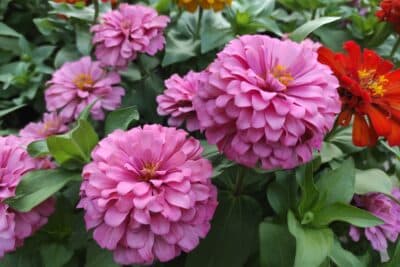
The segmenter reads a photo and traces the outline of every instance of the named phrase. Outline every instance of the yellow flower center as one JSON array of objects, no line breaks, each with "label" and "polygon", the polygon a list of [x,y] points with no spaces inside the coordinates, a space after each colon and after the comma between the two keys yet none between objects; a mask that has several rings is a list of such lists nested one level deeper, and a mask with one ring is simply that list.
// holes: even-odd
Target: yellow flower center
[{"label": "yellow flower center", "polygon": [[282,83],[283,85],[288,86],[294,79],[292,75],[287,71],[286,67],[283,66],[278,64],[278,65],[275,66],[272,71],[272,75]]},{"label": "yellow flower center", "polygon": [[94,81],[93,81],[91,76],[87,74],[80,74],[78,75],[77,75],[73,81],[73,82],[79,89],[83,91],[87,91],[91,90],[94,84]]},{"label": "yellow flower center", "polygon": [[384,95],[386,91],[385,89],[385,85],[386,85],[388,81],[384,75],[379,75],[381,76],[376,77],[376,70],[372,69],[368,70],[364,69],[362,69],[358,71],[358,75],[360,82],[361,87],[366,89],[372,92],[373,96],[377,96],[380,97]]},{"label": "yellow flower center", "polygon": [[141,170],[142,178],[147,181],[155,177],[157,169],[158,169],[158,164],[156,163],[146,163],[143,165],[143,169]]}]

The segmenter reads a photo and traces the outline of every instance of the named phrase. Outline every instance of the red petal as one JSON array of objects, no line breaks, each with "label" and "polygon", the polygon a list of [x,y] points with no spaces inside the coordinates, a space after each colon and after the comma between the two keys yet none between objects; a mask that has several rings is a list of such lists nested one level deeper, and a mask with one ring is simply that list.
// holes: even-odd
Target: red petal
[{"label": "red petal", "polygon": [[392,126],[392,130],[390,134],[387,138],[388,142],[390,146],[399,146],[400,144],[400,125],[398,123],[394,122],[393,122]]},{"label": "red petal", "polygon": [[361,64],[361,49],[359,45],[356,42],[352,41],[348,41],[344,43],[343,47],[348,53],[349,58],[350,60],[348,62],[352,69],[357,70],[359,69],[359,65]]},{"label": "red petal", "polygon": [[350,124],[352,117],[353,113],[352,110],[348,109],[344,109],[339,115],[337,120],[338,124],[344,126],[348,126]]},{"label": "red petal", "polygon": [[365,120],[366,119],[358,114],[355,114],[355,116],[353,128],[353,143],[357,146],[371,146],[375,145],[377,140],[377,136],[373,128],[369,126]]},{"label": "red petal", "polygon": [[389,135],[392,129],[391,124],[391,120],[386,116],[379,110],[375,108],[370,105],[365,105],[365,111],[376,133],[380,136],[385,136]]},{"label": "red petal", "polygon": [[321,47],[318,51],[318,60],[322,63],[329,66],[336,75],[346,75],[344,67],[341,63],[341,61],[336,59],[336,54],[332,51],[329,49],[325,47]]}]

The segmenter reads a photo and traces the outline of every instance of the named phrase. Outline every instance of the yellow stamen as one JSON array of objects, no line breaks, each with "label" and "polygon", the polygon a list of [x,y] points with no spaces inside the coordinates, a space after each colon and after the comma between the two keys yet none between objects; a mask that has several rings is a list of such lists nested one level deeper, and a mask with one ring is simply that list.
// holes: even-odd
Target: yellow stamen
[{"label": "yellow stamen", "polygon": [[388,81],[384,75],[379,75],[381,76],[376,77],[376,70],[372,69],[368,70],[364,69],[358,71],[358,75],[360,82],[361,87],[370,91],[373,95],[374,96],[382,97],[385,93],[386,92],[385,85],[386,85]]},{"label": "yellow stamen", "polygon": [[94,81],[93,81],[91,76],[87,74],[80,74],[78,75],[77,75],[73,81],[73,82],[80,90],[87,91],[91,90],[93,85],[94,85]]},{"label": "yellow stamen", "polygon": [[143,179],[147,181],[155,177],[158,168],[158,164],[156,163],[146,163],[143,165],[143,169],[141,170],[142,176]]},{"label": "yellow stamen", "polygon": [[286,67],[283,66],[278,64],[278,65],[275,66],[272,71],[272,75],[282,83],[283,85],[288,86],[294,79],[292,75],[287,71]]}]

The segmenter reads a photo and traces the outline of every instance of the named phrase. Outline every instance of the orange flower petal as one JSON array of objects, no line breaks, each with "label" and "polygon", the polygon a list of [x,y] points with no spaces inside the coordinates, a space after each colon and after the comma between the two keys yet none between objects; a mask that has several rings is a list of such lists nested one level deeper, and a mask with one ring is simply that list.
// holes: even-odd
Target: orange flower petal
[{"label": "orange flower petal", "polygon": [[364,117],[360,116],[359,114],[355,114],[355,116],[353,128],[353,143],[357,146],[372,146],[376,144],[378,138],[373,128],[368,125]]},{"label": "orange flower petal", "polygon": [[386,116],[379,110],[370,105],[366,105],[365,107],[365,111],[377,135],[382,136],[387,136],[391,133],[392,129],[391,124],[392,126],[391,120]]}]

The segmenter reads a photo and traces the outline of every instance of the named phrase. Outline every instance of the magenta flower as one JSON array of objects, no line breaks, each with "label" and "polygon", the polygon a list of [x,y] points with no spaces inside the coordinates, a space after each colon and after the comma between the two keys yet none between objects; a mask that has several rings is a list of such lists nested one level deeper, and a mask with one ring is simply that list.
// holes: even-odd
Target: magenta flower
[{"label": "magenta flower", "polygon": [[54,199],[49,199],[32,210],[28,212],[19,212],[13,209],[3,202],[6,199],[15,196],[15,190],[20,181],[22,176],[28,172],[34,170],[49,166],[47,159],[35,159],[30,157],[24,147],[30,141],[20,138],[11,136],[7,137],[0,137],[0,259],[5,253],[13,251],[23,244],[24,239],[30,236],[45,224],[47,223],[47,219],[54,210]]},{"label": "magenta flower", "polygon": [[88,229],[94,229],[94,238],[101,247],[113,251],[115,261],[122,265],[139,264],[149,264],[156,260],[164,262],[177,257],[182,251],[189,252],[197,246],[200,238],[205,238],[210,228],[210,221],[217,205],[217,192],[210,179],[212,171],[211,163],[201,156],[202,150],[200,142],[193,138],[187,138],[187,133],[182,130],[163,127],[159,125],[147,125],[142,128],[135,128],[126,132],[117,130],[101,141],[92,153],[93,162],[85,166],[83,172],[84,181],[81,187],[81,200],[78,207],[85,209],[85,222]]},{"label": "magenta flower", "polygon": [[30,123],[20,130],[19,134],[21,137],[30,138],[36,140],[41,140],[53,135],[60,134],[64,133],[68,131],[68,127],[65,123],[65,120],[56,113],[54,112],[52,113],[47,113],[43,115],[43,120],[39,122],[34,123]]},{"label": "magenta flower", "polygon": [[106,66],[119,67],[126,67],[129,63],[137,57],[137,53],[146,53],[150,55],[154,55],[159,51],[163,49],[165,44],[165,40],[163,32],[170,20],[167,16],[158,16],[156,11],[153,8],[141,5],[120,4],[119,9],[105,13],[102,18],[102,23],[92,27],[91,30],[94,34],[93,39],[93,43],[96,47],[95,53],[97,58]]},{"label": "magenta flower", "polygon": [[[349,234],[353,241],[358,242],[360,239],[363,232],[368,241],[369,240],[374,250],[379,251],[383,262],[389,260],[387,251],[388,245],[387,239],[392,242],[396,242],[400,232],[400,205],[390,198],[380,193],[371,193],[364,195],[356,195],[353,199],[354,205],[362,209],[364,209],[370,212],[377,217],[384,221],[384,224],[378,226],[361,229],[351,225]],[[398,200],[400,200],[400,188],[394,188],[391,194]]]},{"label": "magenta flower", "polygon": [[230,159],[251,167],[261,164],[262,168],[267,169],[282,168],[289,169],[312,159],[313,150],[320,148],[325,134],[333,127],[335,116],[340,110],[341,106],[337,89],[339,85],[331,70],[326,66],[318,62],[317,53],[304,44],[298,44],[288,40],[283,41],[260,35],[248,35],[232,41],[223,51],[218,54],[218,58],[210,65],[205,73],[205,82],[201,85],[193,102],[201,126],[205,131],[206,137],[209,143],[214,144]]},{"label": "magenta flower", "polygon": [[193,106],[192,101],[197,91],[202,73],[196,73],[191,71],[185,76],[183,78],[176,74],[164,82],[167,89],[166,89],[163,94],[157,97],[158,107],[157,111],[159,115],[171,115],[168,121],[168,125],[177,127],[186,122],[186,126],[189,131],[195,131],[199,129],[199,123]]},{"label": "magenta flower", "polygon": [[77,61],[66,63],[58,70],[54,73],[52,79],[47,83],[51,86],[45,91],[46,106],[49,111],[60,111],[59,115],[68,121],[78,118],[79,114],[89,105],[96,101],[90,112],[94,120],[103,120],[105,116],[104,110],[114,110],[120,106],[121,98],[125,93],[123,88],[118,85],[120,82],[120,76],[115,72],[107,72],[100,67],[100,62],[95,61],[91,61],[90,57],[84,57]]}]

